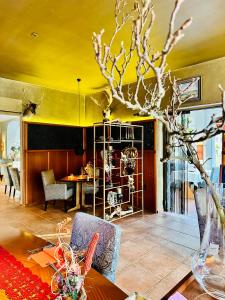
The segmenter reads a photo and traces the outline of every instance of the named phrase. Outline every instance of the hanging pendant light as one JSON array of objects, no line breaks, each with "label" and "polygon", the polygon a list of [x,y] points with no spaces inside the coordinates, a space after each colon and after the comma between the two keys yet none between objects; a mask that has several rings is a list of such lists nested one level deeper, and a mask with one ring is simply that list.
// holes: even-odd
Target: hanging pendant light
[{"label": "hanging pendant light", "polygon": [[[75,80],[77,81],[78,95],[78,100],[79,104],[77,105],[79,105],[78,114],[79,126],[80,124],[80,103],[81,99],[80,86],[81,79],[79,78],[78,78]],[[83,146],[83,142],[82,144],[78,143],[77,143],[74,150],[75,152],[75,154],[79,155],[83,155],[84,151]]]}]

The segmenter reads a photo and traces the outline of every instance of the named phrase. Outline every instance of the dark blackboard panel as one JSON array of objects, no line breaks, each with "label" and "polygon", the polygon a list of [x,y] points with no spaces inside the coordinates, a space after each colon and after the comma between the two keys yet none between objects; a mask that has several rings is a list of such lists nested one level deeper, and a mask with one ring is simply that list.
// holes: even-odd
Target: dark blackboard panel
[{"label": "dark blackboard panel", "polygon": [[56,126],[52,125],[30,124],[28,126],[28,150],[54,150],[69,149],[73,149],[77,152],[81,152],[83,148],[83,129],[78,127]]},{"label": "dark blackboard panel", "polygon": [[[142,125],[144,129],[143,140],[144,138],[144,150],[154,150],[154,121],[143,121],[139,122],[135,122],[134,124]],[[136,130],[135,133],[135,139],[141,139],[141,132],[140,130]]]},{"label": "dark blackboard panel", "polygon": [[154,150],[154,121],[149,121],[151,122],[147,122],[142,124],[144,127],[144,149],[147,150]]},{"label": "dark blackboard panel", "polygon": [[86,130],[86,136],[87,150],[93,150],[93,145],[94,131],[93,127],[87,127]]}]

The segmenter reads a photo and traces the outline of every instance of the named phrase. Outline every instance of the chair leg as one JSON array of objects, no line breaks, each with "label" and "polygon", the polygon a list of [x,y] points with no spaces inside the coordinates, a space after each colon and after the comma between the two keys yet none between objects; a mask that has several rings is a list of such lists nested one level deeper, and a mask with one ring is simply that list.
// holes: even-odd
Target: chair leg
[{"label": "chair leg", "polygon": [[10,186],[9,195],[10,198],[11,194],[12,186]]},{"label": "chair leg", "polygon": [[64,200],[64,210],[67,214],[67,202],[68,201]]},{"label": "chair leg", "polygon": [[5,195],[7,191],[7,185],[5,185]]},{"label": "chair leg", "polygon": [[16,189],[14,187],[13,198],[15,198]]},{"label": "chair leg", "polygon": [[44,210],[47,211],[48,203],[48,201],[45,201],[45,206]]}]

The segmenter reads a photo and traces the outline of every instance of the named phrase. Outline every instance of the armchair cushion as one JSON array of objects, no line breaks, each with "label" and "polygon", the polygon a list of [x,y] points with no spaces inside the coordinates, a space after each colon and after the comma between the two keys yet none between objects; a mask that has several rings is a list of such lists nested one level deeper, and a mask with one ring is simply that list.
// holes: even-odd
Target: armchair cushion
[{"label": "armchair cushion", "polygon": [[67,185],[65,184],[50,184],[44,187],[46,201],[51,200],[66,200],[71,197],[72,197],[73,191],[74,190],[70,190],[72,189],[67,190]]}]

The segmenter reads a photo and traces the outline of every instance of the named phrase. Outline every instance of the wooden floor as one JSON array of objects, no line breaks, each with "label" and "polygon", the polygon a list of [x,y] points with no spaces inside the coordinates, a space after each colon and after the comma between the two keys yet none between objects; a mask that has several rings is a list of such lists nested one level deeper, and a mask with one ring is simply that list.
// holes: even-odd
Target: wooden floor
[{"label": "wooden floor", "polygon": [[[191,254],[199,247],[199,235],[198,231],[197,220],[194,213],[188,217],[162,213],[155,215],[146,214],[143,216],[135,216],[124,219],[117,223],[122,227],[122,238],[120,259],[117,274],[116,284],[128,294],[136,290],[148,299],[157,300],[161,299],[176,283],[190,271]],[[23,230],[29,231],[46,239],[54,241],[56,224],[68,215],[74,218],[74,213],[65,214],[62,210],[64,208],[57,205],[55,209],[51,205],[46,213],[41,207],[23,207],[15,203],[15,201],[6,197],[2,186],[0,186],[0,226],[7,224]]]}]

